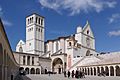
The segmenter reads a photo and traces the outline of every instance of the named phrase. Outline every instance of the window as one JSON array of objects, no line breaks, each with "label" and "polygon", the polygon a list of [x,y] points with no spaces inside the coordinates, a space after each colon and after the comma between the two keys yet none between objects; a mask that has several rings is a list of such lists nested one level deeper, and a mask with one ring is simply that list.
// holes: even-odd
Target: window
[{"label": "window", "polygon": [[43,25],[43,19],[41,19],[41,25]]},{"label": "window", "polygon": [[29,23],[29,18],[28,20],[28,25]]},{"label": "window", "polygon": [[36,24],[38,19],[36,16]]},{"label": "window", "polygon": [[39,17],[39,22],[38,22],[40,25],[40,19]]},{"label": "window", "polygon": [[87,34],[89,34],[89,30],[87,30]]},{"label": "window", "polygon": [[25,65],[25,56],[23,56],[23,65]]},{"label": "window", "polygon": [[34,65],[34,57],[32,57],[32,65]]},{"label": "window", "polygon": [[69,42],[69,46],[71,46],[71,42]]},{"label": "window", "polygon": [[38,30],[40,33],[40,28]]},{"label": "window", "polygon": [[27,56],[27,65],[30,65],[30,56]]},{"label": "window", "polygon": [[19,52],[23,52],[23,50],[21,46],[19,49]]}]

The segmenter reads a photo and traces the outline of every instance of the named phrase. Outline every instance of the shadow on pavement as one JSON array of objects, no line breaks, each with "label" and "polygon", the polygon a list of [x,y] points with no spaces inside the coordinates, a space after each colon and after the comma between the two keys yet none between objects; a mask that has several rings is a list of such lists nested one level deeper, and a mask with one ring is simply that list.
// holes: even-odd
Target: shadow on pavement
[{"label": "shadow on pavement", "polygon": [[21,75],[17,75],[14,79],[15,80],[32,80],[26,76]]}]

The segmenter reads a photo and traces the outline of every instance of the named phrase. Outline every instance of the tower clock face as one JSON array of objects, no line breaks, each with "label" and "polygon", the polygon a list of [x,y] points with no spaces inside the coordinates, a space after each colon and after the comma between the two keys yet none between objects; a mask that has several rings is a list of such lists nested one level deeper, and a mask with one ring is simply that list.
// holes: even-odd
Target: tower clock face
[{"label": "tower clock face", "polygon": [[90,38],[87,37],[86,39],[86,43],[89,48],[90,45]]}]

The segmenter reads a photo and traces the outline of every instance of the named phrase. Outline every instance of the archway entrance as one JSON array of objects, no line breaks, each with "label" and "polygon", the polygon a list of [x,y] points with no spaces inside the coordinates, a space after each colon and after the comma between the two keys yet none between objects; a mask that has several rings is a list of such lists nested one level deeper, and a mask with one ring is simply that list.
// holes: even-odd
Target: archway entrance
[{"label": "archway entrance", "polygon": [[114,70],[113,66],[110,66],[110,76],[114,76]]},{"label": "archway entrance", "polygon": [[116,76],[120,76],[120,67],[119,66],[115,66],[116,70]]},{"label": "archway entrance", "polygon": [[58,72],[56,73],[61,74],[63,71],[63,63],[61,59],[59,58],[55,58],[53,61],[52,66],[52,71],[54,72]]}]

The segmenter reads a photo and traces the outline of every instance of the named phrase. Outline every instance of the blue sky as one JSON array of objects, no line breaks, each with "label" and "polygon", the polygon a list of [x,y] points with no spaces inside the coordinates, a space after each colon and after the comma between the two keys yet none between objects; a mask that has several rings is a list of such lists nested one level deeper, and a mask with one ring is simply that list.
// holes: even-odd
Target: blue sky
[{"label": "blue sky", "polygon": [[0,0],[0,15],[3,21],[6,32],[10,43],[13,50],[15,50],[15,48],[19,40],[21,39],[25,41],[25,17],[33,13],[37,13],[45,17],[45,40],[57,38],[59,36],[64,36],[69,35],[75,33],[77,26],[84,26],[87,20],[89,20],[89,22],[93,31],[96,41],[96,50],[100,52],[107,52],[116,51],[120,51],[120,0],[28,0],[30,1],[26,0]]}]

